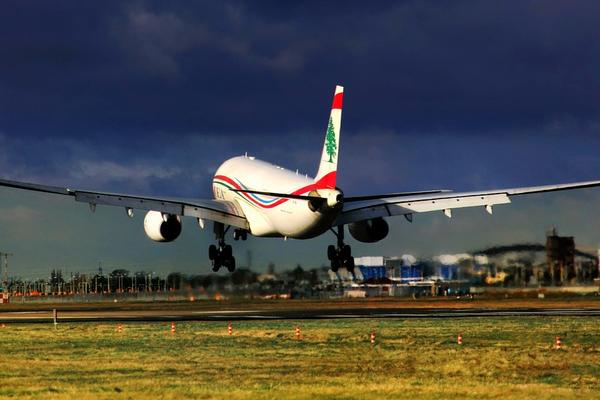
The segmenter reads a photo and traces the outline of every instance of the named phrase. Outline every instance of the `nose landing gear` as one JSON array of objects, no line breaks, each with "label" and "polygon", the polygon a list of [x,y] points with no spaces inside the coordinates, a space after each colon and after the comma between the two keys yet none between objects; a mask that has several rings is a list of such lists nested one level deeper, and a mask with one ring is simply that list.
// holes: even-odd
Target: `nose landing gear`
[{"label": "nose landing gear", "polygon": [[331,270],[336,273],[340,267],[344,268],[355,277],[355,272],[354,274],[355,267],[354,258],[351,253],[351,246],[344,244],[344,227],[342,225],[337,227],[337,232],[333,230],[332,231],[337,237],[337,246],[329,245],[327,249],[327,254],[328,258],[331,262]]},{"label": "nose landing gear", "polygon": [[232,247],[226,244],[224,238],[229,228],[229,225],[225,230],[224,224],[216,222],[214,224],[214,231],[218,244],[209,246],[209,258],[212,262],[213,266],[212,270],[217,273],[221,267],[225,267],[230,272],[234,272],[236,267],[235,259],[232,254]]}]

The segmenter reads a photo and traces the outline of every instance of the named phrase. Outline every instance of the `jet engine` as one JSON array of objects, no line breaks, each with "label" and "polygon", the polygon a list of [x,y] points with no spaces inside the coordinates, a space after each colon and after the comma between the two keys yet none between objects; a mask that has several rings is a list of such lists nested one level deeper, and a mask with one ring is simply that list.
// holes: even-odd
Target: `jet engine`
[{"label": "jet engine", "polygon": [[337,189],[328,189],[320,191],[322,192],[312,191],[308,195],[316,198],[308,201],[308,205],[311,211],[316,212],[322,212],[326,210],[328,211],[331,209],[339,209],[343,203],[344,197],[343,193]]},{"label": "jet engine", "polygon": [[331,208],[335,208],[339,206],[343,203],[343,194],[341,191],[337,190],[332,190],[328,193],[327,198],[327,205]]},{"label": "jet engine", "polygon": [[155,211],[149,211],[144,218],[144,229],[147,236],[154,241],[161,242],[170,242],[176,239],[180,235],[182,228],[181,220],[179,216],[171,214],[165,214]]},{"label": "jet engine", "polygon": [[388,224],[382,217],[372,219],[349,224],[348,227],[349,231],[353,238],[361,242],[367,243],[371,243],[379,241],[383,239],[388,235],[389,229]]}]

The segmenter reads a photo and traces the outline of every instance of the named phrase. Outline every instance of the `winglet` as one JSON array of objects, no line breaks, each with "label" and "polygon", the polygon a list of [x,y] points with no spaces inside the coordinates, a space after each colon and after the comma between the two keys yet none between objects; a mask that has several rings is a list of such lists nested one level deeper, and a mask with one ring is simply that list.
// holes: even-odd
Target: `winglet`
[{"label": "winglet", "polygon": [[342,112],[344,88],[338,85],[335,89],[330,116],[327,127],[319,168],[315,180],[316,188],[323,188],[334,189],[336,186],[336,175],[340,144],[341,118]]}]

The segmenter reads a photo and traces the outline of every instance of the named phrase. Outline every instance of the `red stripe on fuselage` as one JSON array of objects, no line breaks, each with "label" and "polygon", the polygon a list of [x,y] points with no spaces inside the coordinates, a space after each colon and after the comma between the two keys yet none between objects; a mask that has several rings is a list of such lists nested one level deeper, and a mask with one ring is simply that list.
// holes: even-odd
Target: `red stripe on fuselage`
[{"label": "red stripe on fuselage", "polygon": [[343,99],[343,92],[337,94],[336,95],[335,93],[332,105],[332,109],[342,109]]},{"label": "red stripe on fuselage", "polygon": [[[322,189],[335,189],[336,175],[336,171],[334,171],[329,173],[315,183],[296,190],[290,194],[295,195],[302,195],[313,190]],[[257,205],[263,208],[273,208],[281,204],[286,202],[291,199],[286,198],[282,198],[274,203],[267,205],[262,204],[258,202],[247,193],[243,192],[238,192],[248,200]],[[221,175],[217,175],[213,178],[224,181],[239,190],[243,190],[243,188],[236,182],[227,176]]]}]

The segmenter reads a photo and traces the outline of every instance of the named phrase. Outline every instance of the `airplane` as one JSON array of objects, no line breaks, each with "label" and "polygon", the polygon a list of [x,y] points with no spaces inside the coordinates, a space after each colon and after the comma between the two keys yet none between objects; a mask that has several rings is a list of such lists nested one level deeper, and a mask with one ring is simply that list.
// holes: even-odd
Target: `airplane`
[{"label": "airplane", "polygon": [[402,216],[412,223],[413,214],[440,211],[451,219],[453,208],[480,207],[492,215],[494,206],[511,203],[511,199],[520,195],[600,186],[600,181],[592,181],[542,186],[467,192],[455,192],[443,189],[346,197],[337,184],[337,169],[340,150],[340,135],[344,88],[336,86],[316,177],[312,178],[247,155],[239,156],[227,160],[217,169],[212,182],[213,199],[187,199],[123,194],[58,187],[0,179],[0,186],[68,196],[79,202],[88,203],[92,212],[100,205],[123,207],[129,217],[133,217],[134,209],[147,211],[144,220],[144,231],[151,240],[158,242],[173,242],[182,232],[182,217],[194,217],[202,229],[206,220],[212,221],[216,244],[209,245],[208,256],[216,273],[223,267],[232,272],[237,268],[231,245],[226,243],[226,234],[233,227],[233,240],[246,240],[247,236],[310,239],[331,231],[337,236],[336,244],[327,246],[327,255],[333,272],[345,267],[353,275],[355,266],[351,248],[345,241],[345,225],[353,238],[360,242],[373,243],[384,239],[389,232],[388,217]]}]

